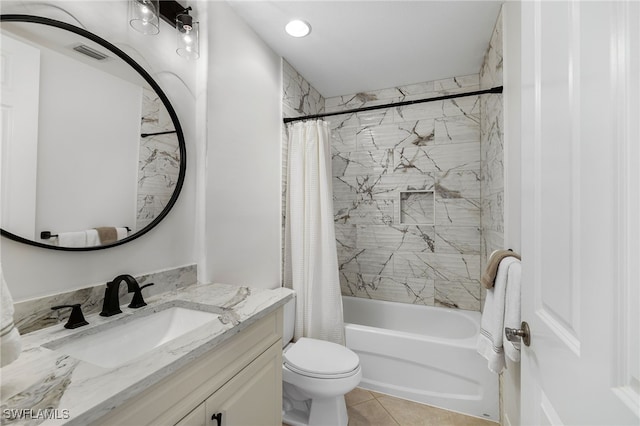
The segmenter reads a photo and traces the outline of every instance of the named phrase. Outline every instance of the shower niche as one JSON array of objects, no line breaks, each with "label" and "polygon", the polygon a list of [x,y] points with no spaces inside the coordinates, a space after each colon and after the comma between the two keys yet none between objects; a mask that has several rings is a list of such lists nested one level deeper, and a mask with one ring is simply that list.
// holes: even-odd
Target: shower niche
[{"label": "shower niche", "polygon": [[435,195],[433,190],[409,190],[407,191],[400,191],[398,198],[399,214],[398,216],[400,224],[417,225],[435,225]]}]

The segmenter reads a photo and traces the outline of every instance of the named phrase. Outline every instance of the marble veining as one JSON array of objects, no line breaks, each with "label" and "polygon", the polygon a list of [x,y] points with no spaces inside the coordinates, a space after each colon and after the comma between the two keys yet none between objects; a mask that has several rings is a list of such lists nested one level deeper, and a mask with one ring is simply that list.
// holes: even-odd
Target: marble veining
[{"label": "marble veining", "polygon": [[[60,400],[71,383],[71,378],[75,369],[80,362],[68,356],[60,356],[55,361],[54,366],[54,370],[49,372],[43,379],[32,384],[26,389],[10,397],[0,405],[0,409],[3,414],[2,424],[15,424],[36,425],[42,423],[43,419],[37,418],[48,411],[57,410],[60,406]],[[60,409],[59,411],[55,411],[57,416],[63,417],[67,414],[66,410]],[[24,413],[30,413],[29,417],[37,417],[35,418],[25,418]],[[8,416],[4,415],[6,412],[10,413]]]},{"label": "marble veining", "polygon": [[[493,94],[482,96],[481,103],[482,114],[480,124],[481,136],[481,163],[480,180],[482,197],[481,210],[481,227],[482,231],[481,252],[481,267],[485,267],[488,257],[493,250],[506,248],[504,240],[504,208],[503,204],[504,184],[504,167],[503,160],[504,142],[503,109],[502,96]],[[502,13],[500,13],[497,20],[483,63],[480,73],[480,81],[482,89],[503,85]]]},{"label": "marble veining", "polygon": [[283,60],[283,117],[294,117],[318,114],[324,112],[324,97],[301,75],[290,65],[287,61]]},{"label": "marble veining", "polygon": [[[30,333],[22,337],[23,351],[18,360],[2,369],[2,388],[0,405],[4,413],[12,413],[16,415],[3,417],[3,424],[28,425],[56,425],[60,424],[85,425],[100,418],[114,408],[134,397],[180,368],[188,364],[279,307],[292,297],[292,291],[283,287],[269,290],[218,284],[197,284],[165,292],[148,298],[148,306],[136,310],[128,309],[124,304],[122,314],[107,318],[94,314],[86,316],[90,325],[74,330],[67,330],[59,324]],[[73,338],[73,336],[96,332],[112,323],[131,320],[137,316],[157,311],[167,304],[189,308],[203,309],[222,313],[219,318],[160,346],[151,353],[137,358],[115,368],[105,368],[75,359],[56,350],[42,346]],[[44,409],[56,414],[56,418],[36,417]]]},{"label": "marble veining", "polygon": [[[481,179],[481,100],[479,95],[328,117],[332,131],[332,160],[334,211],[342,291],[346,295],[401,302],[479,310],[480,243]],[[412,99],[418,99],[478,90],[480,83],[478,74],[325,99],[326,111],[335,111]]]},{"label": "marble veining", "polygon": [[434,192],[432,191],[413,191],[411,192],[400,192],[400,197],[399,201],[400,207],[400,224],[421,224],[426,225],[433,224],[435,215]]},{"label": "marble veining", "polygon": [[[325,111],[325,98],[300,74],[285,60],[282,60],[283,74],[282,88],[283,86],[282,101],[283,118],[297,117],[318,114]],[[286,222],[285,214],[286,210],[286,181],[288,165],[288,127],[283,124],[282,129],[281,153],[282,175],[281,196],[282,194],[282,219],[281,224],[283,228],[282,237],[282,259],[285,259],[285,249],[286,243],[285,239],[286,233],[284,229]],[[284,262],[282,262],[282,277],[286,276],[284,269]],[[334,132],[331,137],[335,137],[336,133]]]},{"label": "marble veining", "polygon": [[[23,301],[15,303],[14,322],[22,335],[56,324],[66,322],[70,313],[69,309],[52,311],[51,306],[81,303],[84,315],[101,312],[106,281],[105,282],[81,289],[40,298]],[[196,264],[182,267],[169,269],[135,277],[140,285],[153,282],[153,286],[145,288],[143,294],[145,298],[176,289],[180,286],[188,286],[197,283],[196,270]],[[119,291],[119,297],[122,302],[129,301],[132,295],[128,295],[126,286],[121,285]]]},{"label": "marble veining", "polygon": [[[327,117],[331,130],[332,179],[335,229],[343,294],[376,299],[477,310],[481,307],[480,273],[489,247],[494,247],[502,232],[502,101],[500,95],[471,96],[361,112],[345,112],[351,109],[474,91],[502,84],[502,41],[498,22],[480,73],[328,98],[318,97],[312,87],[289,64],[285,64],[283,101],[285,117],[314,114],[322,111],[346,113]],[[432,199],[400,195],[411,191],[431,191]]]},{"label": "marble veining", "polygon": [[[140,138],[140,144],[138,164],[138,181],[136,227],[134,231],[142,229],[153,221],[166,207],[172,195],[178,180],[180,165],[179,143],[175,134],[166,134]],[[141,133],[154,133],[175,130],[174,125],[168,113],[161,100],[155,92],[148,88],[143,88],[142,112],[141,117]]]}]

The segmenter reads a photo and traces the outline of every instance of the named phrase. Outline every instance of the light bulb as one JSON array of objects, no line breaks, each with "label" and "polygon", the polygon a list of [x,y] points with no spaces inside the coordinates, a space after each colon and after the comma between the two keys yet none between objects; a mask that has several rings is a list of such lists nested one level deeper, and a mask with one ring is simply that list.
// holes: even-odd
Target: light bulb
[{"label": "light bulb", "polygon": [[285,27],[285,31],[290,35],[297,38],[304,37],[308,35],[311,31],[311,27],[307,22],[300,20],[291,20]]},{"label": "light bulb", "polygon": [[158,0],[131,0],[129,3],[129,20],[131,27],[144,34],[150,34],[148,35],[158,34],[159,30],[159,17],[158,13],[159,9],[159,4]]}]

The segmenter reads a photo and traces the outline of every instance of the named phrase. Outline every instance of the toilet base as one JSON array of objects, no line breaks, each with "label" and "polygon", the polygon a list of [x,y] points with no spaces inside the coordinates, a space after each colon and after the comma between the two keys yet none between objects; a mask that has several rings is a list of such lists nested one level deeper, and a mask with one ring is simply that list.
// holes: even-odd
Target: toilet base
[{"label": "toilet base", "polygon": [[341,397],[312,399],[309,421],[309,426],[347,426],[348,422],[348,417],[344,395],[339,396]]},{"label": "toilet base", "polygon": [[304,401],[297,401],[293,404],[285,398],[283,401],[283,423],[292,426],[347,426],[348,422],[348,416],[344,396],[328,398],[320,398]]}]

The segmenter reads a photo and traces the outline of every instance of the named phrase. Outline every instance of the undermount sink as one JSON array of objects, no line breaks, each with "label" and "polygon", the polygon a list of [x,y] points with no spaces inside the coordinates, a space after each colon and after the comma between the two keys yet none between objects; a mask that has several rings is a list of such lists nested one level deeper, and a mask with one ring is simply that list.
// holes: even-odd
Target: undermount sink
[{"label": "undermount sink", "polygon": [[219,314],[174,306],[146,315],[120,322],[99,332],[73,338],[63,343],[53,342],[44,346],[73,357],[101,367],[114,368],[143,355],[160,346],[218,318]]}]

